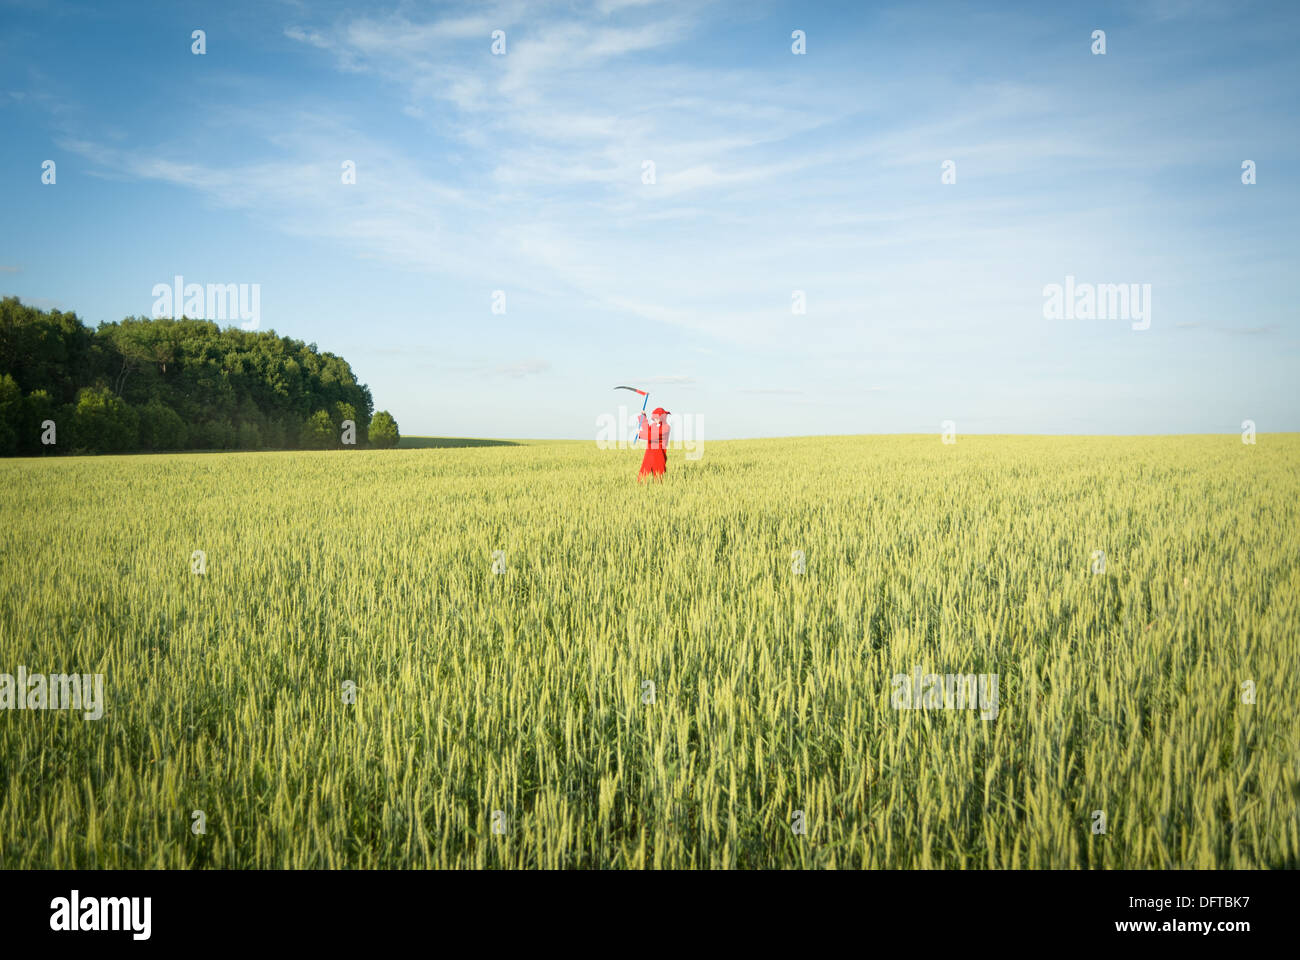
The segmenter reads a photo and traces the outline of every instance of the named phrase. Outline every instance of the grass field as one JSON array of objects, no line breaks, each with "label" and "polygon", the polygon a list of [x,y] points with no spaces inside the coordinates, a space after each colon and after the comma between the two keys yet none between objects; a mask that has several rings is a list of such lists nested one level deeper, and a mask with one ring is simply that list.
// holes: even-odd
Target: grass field
[{"label": "grass field", "polygon": [[[695,463],[672,452],[667,483],[638,487],[637,453],[558,443],[365,451],[70,458],[0,462],[0,671],[103,673],[106,705],[99,721],[71,711],[0,710],[0,867],[1296,867],[1300,862],[1300,436],[1263,435],[1250,447],[1234,435],[1164,438],[860,437],[712,443]],[[997,675],[997,709],[894,709],[895,675],[921,673]],[[191,572],[193,551],[205,551],[206,573]]]}]

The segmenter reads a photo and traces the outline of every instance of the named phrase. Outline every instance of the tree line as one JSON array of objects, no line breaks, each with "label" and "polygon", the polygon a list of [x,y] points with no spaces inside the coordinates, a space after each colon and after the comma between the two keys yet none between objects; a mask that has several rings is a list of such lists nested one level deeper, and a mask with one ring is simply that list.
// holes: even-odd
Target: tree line
[{"label": "tree line", "polygon": [[350,446],[393,447],[400,438],[396,422],[387,411],[374,412],[370,388],[358,382],[345,359],[272,331],[247,331],[202,320],[130,318],[89,328],[72,312],[42,311],[9,296],[0,300],[0,455],[195,450],[323,449]]}]

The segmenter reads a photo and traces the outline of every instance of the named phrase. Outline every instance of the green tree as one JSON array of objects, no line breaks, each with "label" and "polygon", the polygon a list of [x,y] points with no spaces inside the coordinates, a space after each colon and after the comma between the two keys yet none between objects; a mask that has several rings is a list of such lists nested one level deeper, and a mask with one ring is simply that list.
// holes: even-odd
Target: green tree
[{"label": "green tree", "polygon": [[379,448],[391,448],[396,446],[400,438],[397,422],[387,411],[379,411],[374,416],[369,425],[368,432],[370,445]]},{"label": "green tree", "polygon": [[284,418],[276,418],[267,421],[262,430],[263,443],[264,449],[283,449],[291,446],[291,438],[297,436],[298,430],[291,427]]},{"label": "green tree", "polygon": [[[40,396],[41,419],[56,419],[60,433],[57,449],[67,453],[74,445],[75,413],[63,418],[63,406],[79,404],[82,390],[105,388],[134,410],[140,421],[139,442],[149,449],[168,449],[175,432],[175,421],[159,412],[158,404],[175,412],[186,429],[182,444],[195,449],[228,449],[249,444],[256,430],[259,446],[294,447],[302,441],[304,420],[321,410],[334,422],[329,446],[339,446],[342,420],[354,421],[358,445],[366,443],[365,429],[374,411],[371,393],[342,358],[304,342],[265,331],[247,331],[202,320],[138,317],[88,328],[72,313],[38,310],[10,297],[0,299],[0,376],[10,375],[23,396]],[[14,452],[13,431],[18,453],[51,453],[55,448],[41,445],[29,409],[15,428],[12,408],[0,444],[0,453]],[[91,432],[81,438],[98,450],[116,441],[95,435],[93,410],[86,409],[79,421]]]},{"label": "green tree", "polygon": [[59,403],[68,403],[75,399],[78,387],[92,384],[95,358],[93,347],[94,332],[73,314],[54,310],[46,312],[24,305],[15,297],[0,299],[0,374],[11,374],[24,394],[43,389]]},{"label": "green tree", "polygon": [[25,412],[21,390],[12,376],[7,373],[0,377],[0,455],[12,455],[18,452],[20,434],[22,429]]},{"label": "green tree", "polygon": [[261,432],[256,424],[252,422],[243,422],[238,428],[237,438],[239,450],[256,450],[262,448],[262,437]]},{"label": "green tree", "polygon": [[214,420],[210,425],[211,431],[212,444],[215,449],[234,449],[237,444],[237,431],[233,423],[228,419],[222,419]]},{"label": "green tree", "polygon": [[333,423],[328,413],[324,409],[316,411],[304,424],[301,433],[300,446],[305,449],[326,449],[336,445],[337,439]]},{"label": "green tree", "polygon": [[138,441],[138,415],[126,402],[105,387],[84,388],[79,392],[72,420],[72,446],[76,449],[99,453],[122,452],[136,448]]},{"label": "green tree", "polygon": [[[58,406],[46,390],[35,390],[26,397],[23,404],[24,409],[18,444],[20,453],[31,455],[55,452],[58,448]],[[54,422],[55,426],[54,436],[55,444],[47,445],[40,441],[46,431],[43,425],[48,422]]]},{"label": "green tree", "polygon": [[179,414],[160,400],[154,399],[138,410],[140,425],[140,443],[143,448],[149,450],[172,450],[181,449],[185,446],[188,431]]},{"label": "green tree", "polygon": [[358,420],[356,411],[352,404],[342,401],[335,402],[333,420],[336,430],[336,436],[341,446],[343,434],[343,425],[350,420],[353,424],[355,444],[359,446],[365,444],[365,425]]}]

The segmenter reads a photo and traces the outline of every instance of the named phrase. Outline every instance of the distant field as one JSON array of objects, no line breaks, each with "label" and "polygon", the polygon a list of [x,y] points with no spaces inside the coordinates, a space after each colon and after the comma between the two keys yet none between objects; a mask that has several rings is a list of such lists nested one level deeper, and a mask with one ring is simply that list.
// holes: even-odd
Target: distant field
[{"label": "distant field", "polygon": [[[1253,447],[1234,436],[1155,438],[897,437],[853,437],[712,443],[695,463],[673,451],[666,484],[636,485],[637,453],[564,442],[466,446],[449,438],[406,438],[397,450],[0,460],[0,673],[103,673],[106,707],[99,721],[68,711],[0,710],[0,867],[1297,867],[1300,859],[1300,435],[1261,435]],[[996,701],[896,710],[914,672],[996,677]],[[191,572],[193,551],[205,552],[205,573]]]},{"label": "distant field", "polygon": [[420,437],[402,436],[398,444],[399,449],[440,449],[519,446],[521,441],[510,440],[442,437]]}]

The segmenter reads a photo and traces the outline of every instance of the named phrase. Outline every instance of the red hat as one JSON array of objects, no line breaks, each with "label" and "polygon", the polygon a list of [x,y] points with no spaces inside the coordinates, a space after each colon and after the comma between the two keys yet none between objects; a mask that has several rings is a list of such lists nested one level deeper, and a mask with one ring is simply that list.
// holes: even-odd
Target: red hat
[{"label": "red hat", "polygon": [[652,412],[655,416],[669,414],[670,412],[665,410],[661,407],[656,407]]}]

